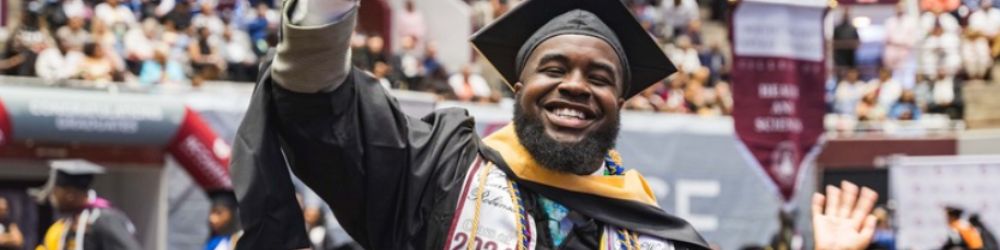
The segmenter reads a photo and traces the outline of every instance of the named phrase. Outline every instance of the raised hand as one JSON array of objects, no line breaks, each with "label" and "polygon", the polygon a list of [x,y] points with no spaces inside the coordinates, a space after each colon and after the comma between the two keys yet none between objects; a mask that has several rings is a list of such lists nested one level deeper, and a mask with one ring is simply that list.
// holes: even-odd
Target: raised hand
[{"label": "raised hand", "polygon": [[878,197],[877,192],[866,187],[859,191],[859,187],[851,182],[843,181],[840,188],[830,185],[826,186],[826,195],[817,193],[813,195],[812,206],[812,216],[815,250],[854,250],[865,249],[872,239],[876,225],[876,217],[870,214]]}]

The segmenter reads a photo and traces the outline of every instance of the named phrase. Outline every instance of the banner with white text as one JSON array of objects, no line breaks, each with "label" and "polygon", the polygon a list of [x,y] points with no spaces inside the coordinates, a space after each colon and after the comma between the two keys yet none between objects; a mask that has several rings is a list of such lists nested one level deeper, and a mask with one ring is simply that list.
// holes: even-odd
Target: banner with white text
[{"label": "banner with white text", "polygon": [[804,164],[811,164],[810,156],[816,147],[823,132],[823,116],[825,112],[824,87],[827,72],[824,61],[823,18],[826,12],[826,6],[819,6],[784,3],[777,1],[741,1],[734,11],[730,34],[733,53],[733,61],[731,73],[734,104],[733,117],[737,136],[745,147],[748,160],[769,178],[785,201],[793,196]]}]

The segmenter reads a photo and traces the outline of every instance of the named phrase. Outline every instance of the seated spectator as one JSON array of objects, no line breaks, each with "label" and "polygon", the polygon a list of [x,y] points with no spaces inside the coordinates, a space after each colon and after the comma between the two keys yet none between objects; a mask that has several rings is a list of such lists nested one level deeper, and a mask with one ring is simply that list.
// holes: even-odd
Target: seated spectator
[{"label": "seated spectator", "polygon": [[639,94],[626,101],[625,108],[631,110],[656,112],[660,110],[666,110],[665,102],[661,96],[656,94],[660,87],[661,89],[661,84],[654,84],[644,90]]},{"label": "seated spectator", "polygon": [[226,68],[227,70],[228,79],[234,81],[254,81],[257,69],[257,57],[252,48],[249,36],[244,32],[229,25],[225,30],[222,37],[224,47],[222,52],[227,64]]},{"label": "seated spectator", "polygon": [[899,98],[903,89],[901,84],[894,78],[890,69],[886,67],[879,68],[879,74],[878,78],[871,80],[868,84],[871,89],[869,91],[875,96],[877,103],[879,109],[886,110],[892,107]]},{"label": "seated spectator", "polygon": [[350,44],[351,50],[351,61],[353,66],[363,70],[368,70],[374,65],[371,65],[371,59],[366,46],[367,36],[357,31],[353,31]]},{"label": "seated spectator", "polygon": [[387,90],[393,89],[392,82],[388,78],[390,71],[390,67],[386,62],[382,61],[375,61],[372,71],[372,74],[379,84]]},{"label": "seated spectator", "polygon": [[407,89],[421,89],[423,86],[418,86],[424,73],[422,68],[421,63],[416,51],[416,38],[412,36],[403,36],[400,41],[401,47],[400,51],[393,57],[393,63],[392,68],[396,71],[395,75],[405,84]]},{"label": "seated spectator", "polygon": [[859,73],[857,69],[852,68],[847,70],[843,79],[838,84],[835,91],[834,100],[834,108],[836,113],[843,114],[855,114],[856,108],[857,105],[863,95],[868,89],[868,85],[859,79]]},{"label": "seated spectator", "polygon": [[664,101],[664,109],[660,110],[663,112],[678,113],[688,113],[689,111],[685,98],[685,89],[689,79],[686,74],[674,74],[669,79],[669,83],[668,87],[661,95],[661,97]]},{"label": "seated spectator", "polygon": [[686,28],[682,34],[690,39],[691,44],[696,50],[700,50],[703,44],[702,29],[702,25],[701,20],[696,19],[688,22]]},{"label": "seated spectator", "polygon": [[366,40],[365,45],[365,50],[362,52],[368,60],[367,62],[363,62],[370,68],[364,68],[372,72],[375,62],[389,62],[385,54],[384,40],[381,36],[377,35],[372,35]]},{"label": "seated spectator", "polygon": [[910,90],[904,90],[900,96],[900,99],[893,105],[888,114],[888,118],[894,120],[919,120],[922,112],[921,107],[917,104],[916,99],[914,91]]},{"label": "seated spectator", "polygon": [[952,35],[958,35],[961,31],[961,26],[957,19],[941,6],[932,6],[928,11],[921,15],[920,24],[924,31],[923,34],[932,34],[934,28],[940,26],[943,32]]},{"label": "seated spectator", "polygon": [[961,44],[961,57],[963,62],[964,70],[970,79],[985,79],[986,74],[993,65],[993,58],[990,52],[989,40],[980,33],[968,29],[963,34]]},{"label": "seated spectator", "polygon": [[81,63],[79,68],[80,72],[80,78],[84,80],[93,82],[94,86],[99,87],[105,85],[113,80],[114,66],[110,58],[107,57],[104,47],[94,43],[89,43],[84,45],[83,52],[85,56]]},{"label": "seated spectator", "polygon": [[876,91],[870,91],[863,95],[861,99],[856,106],[856,109],[854,113],[857,117],[859,121],[879,121],[884,119],[886,115],[887,109],[884,108],[877,103],[878,100]]},{"label": "seated spectator", "polygon": [[731,88],[729,83],[725,82],[717,82],[714,86],[716,97],[716,102],[721,110],[723,115],[731,115],[733,108],[733,98]]},{"label": "seated spectator", "polygon": [[125,62],[130,72],[137,75],[139,74],[144,62],[152,58],[156,44],[153,43],[158,41],[158,32],[159,24],[152,18],[143,19],[143,21],[139,27],[134,26],[126,32],[123,39],[123,43],[125,50]]},{"label": "seated spectator", "polygon": [[972,32],[980,34],[988,40],[995,39],[999,33],[1000,35],[1000,9],[995,8],[993,5],[993,0],[981,0],[980,3],[979,8],[975,9],[968,17],[968,25],[967,29]]},{"label": "seated spectator", "polygon": [[953,118],[959,118],[957,108],[955,86],[956,86],[954,77],[942,73],[933,81],[933,85],[931,85],[931,98],[928,104],[928,113],[938,113],[947,114]]},{"label": "seated spectator", "polygon": [[85,28],[85,20],[81,17],[70,17],[67,25],[59,28],[56,33],[56,39],[59,41],[66,41],[70,47],[82,47],[87,42],[91,40],[90,33]]},{"label": "seated spectator", "polygon": [[139,83],[143,85],[178,84],[182,84],[187,82],[183,67],[179,62],[169,59],[168,54],[169,49],[164,46],[155,49],[154,54],[151,59],[148,59],[143,62],[139,76]]},{"label": "seated spectator", "polygon": [[192,27],[197,29],[204,28],[208,30],[208,34],[212,36],[221,35],[224,31],[226,25],[220,16],[216,14],[215,5],[213,1],[201,1],[200,8],[200,12],[192,17],[191,22]]},{"label": "seated spectator", "polygon": [[10,210],[8,200],[4,197],[0,196],[0,249],[22,249],[24,242],[24,238],[17,223],[10,218]]},{"label": "seated spectator", "polygon": [[422,64],[424,71],[427,72],[427,75],[430,75],[434,72],[440,71],[443,72],[449,72],[444,67],[442,63],[437,59],[437,48],[436,43],[432,42],[428,42],[425,47],[424,58]]},{"label": "seated spectator", "polygon": [[257,3],[255,11],[246,24],[246,30],[252,42],[255,53],[259,56],[264,55],[269,47],[266,40],[269,33],[273,30],[277,29],[278,16],[277,12],[269,8],[266,3],[262,1]]},{"label": "seated spectator", "polygon": [[239,223],[238,206],[235,196],[231,191],[216,191],[209,194],[211,201],[211,205],[209,217],[209,223],[211,234],[205,246],[204,250],[226,250],[235,249],[236,243],[241,233],[241,227]]},{"label": "seated spectator", "polygon": [[303,206],[303,214],[306,227],[313,250],[321,250],[334,249],[334,240],[331,234],[327,232],[327,229],[324,224],[325,218],[324,214],[319,206]]},{"label": "seated spectator", "polygon": [[81,48],[74,43],[63,39],[60,39],[56,47],[51,47],[47,48],[40,53],[35,65],[35,71],[38,77],[48,80],[63,80],[75,77],[79,74],[78,67],[82,62],[84,55],[80,52]]},{"label": "seated spectator", "polygon": [[192,80],[192,85],[196,87],[201,85],[205,80],[216,80],[225,67],[225,61],[222,57],[220,51],[217,50],[219,47],[212,38],[210,30],[204,27],[198,29],[198,34],[193,42],[188,45],[188,54],[194,73]]},{"label": "seated spectator", "polygon": [[119,0],[106,0],[102,3],[97,4],[94,8],[94,15],[95,19],[99,20],[109,27],[112,27],[120,25],[127,27],[136,23],[135,15],[127,5],[120,4]]},{"label": "seated spectator", "polygon": [[662,27],[664,27],[663,34],[668,38],[678,35],[683,33],[684,29],[689,24],[691,20],[696,20],[700,19],[700,12],[698,4],[695,0],[663,0],[661,3],[661,8],[663,20],[661,20],[663,23]]},{"label": "seated spectator", "polygon": [[706,66],[709,72],[708,86],[713,86],[717,82],[723,80],[723,76],[727,74],[727,62],[724,54],[721,49],[721,45],[717,43],[713,43],[707,52],[700,55],[702,65]]},{"label": "seated spectator", "polygon": [[448,83],[453,91],[457,100],[465,102],[478,102],[489,101],[493,95],[489,85],[483,77],[474,73],[472,67],[468,65],[464,65],[461,70],[460,73],[454,74],[448,79]]},{"label": "seated spectator", "polygon": [[922,73],[928,76],[932,79],[936,79],[938,73],[943,73],[947,75],[952,75],[956,73],[961,65],[961,59],[959,50],[961,42],[957,35],[946,33],[941,25],[935,25],[932,30],[929,36],[924,39],[920,58],[921,62]]},{"label": "seated spectator", "polygon": [[22,20],[18,27],[14,29],[5,47],[5,51],[0,62],[0,68],[6,75],[35,76],[35,61],[40,52],[52,44],[52,40],[47,30],[42,28],[40,24],[41,17],[34,13],[28,12],[22,14]]},{"label": "seated spectator", "polygon": [[686,36],[679,36],[676,40],[676,46],[667,50],[667,55],[677,67],[679,72],[691,73],[701,69],[702,67],[698,52],[693,46],[690,39]]}]

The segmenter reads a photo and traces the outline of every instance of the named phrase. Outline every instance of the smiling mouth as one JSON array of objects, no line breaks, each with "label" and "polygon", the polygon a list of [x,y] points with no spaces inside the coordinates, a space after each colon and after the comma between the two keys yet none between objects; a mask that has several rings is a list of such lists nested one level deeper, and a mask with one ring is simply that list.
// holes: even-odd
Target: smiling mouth
[{"label": "smiling mouth", "polygon": [[592,124],[594,120],[594,116],[589,114],[586,111],[571,107],[550,106],[544,108],[544,112],[547,117],[549,122],[557,127],[575,129],[583,129]]}]

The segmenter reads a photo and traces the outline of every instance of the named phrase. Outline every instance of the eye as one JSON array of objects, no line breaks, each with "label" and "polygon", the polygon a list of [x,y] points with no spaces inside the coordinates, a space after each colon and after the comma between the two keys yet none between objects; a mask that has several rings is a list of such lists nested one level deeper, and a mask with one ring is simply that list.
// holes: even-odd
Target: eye
[{"label": "eye", "polygon": [[603,86],[611,85],[611,80],[606,77],[602,75],[593,74],[588,77],[590,82],[596,85]]},{"label": "eye", "polygon": [[557,78],[557,77],[561,77],[565,74],[565,70],[559,67],[545,67],[540,70],[540,72],[550,77]]}]

